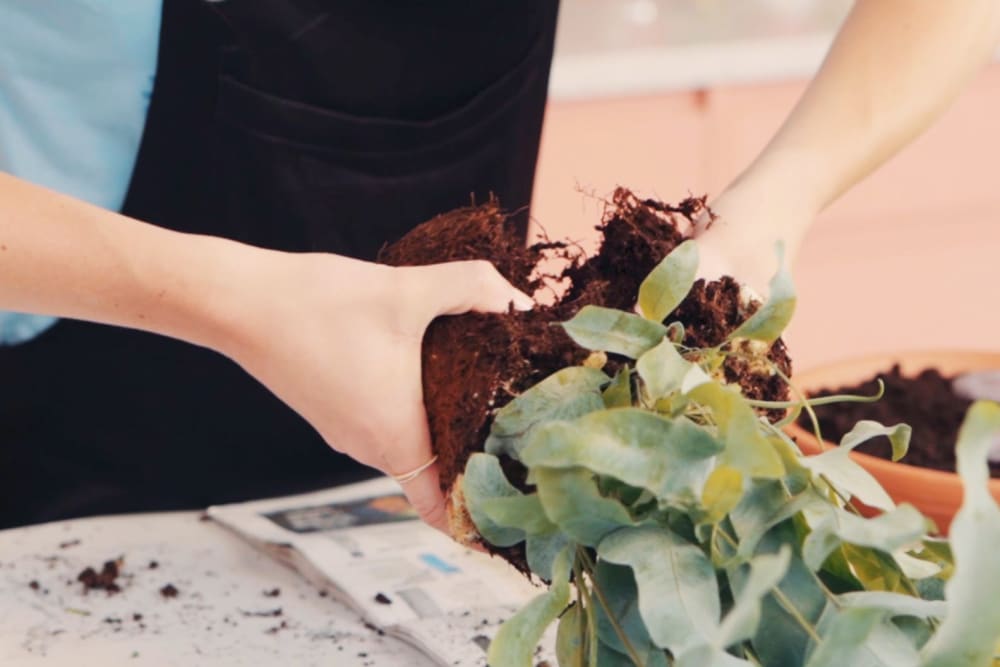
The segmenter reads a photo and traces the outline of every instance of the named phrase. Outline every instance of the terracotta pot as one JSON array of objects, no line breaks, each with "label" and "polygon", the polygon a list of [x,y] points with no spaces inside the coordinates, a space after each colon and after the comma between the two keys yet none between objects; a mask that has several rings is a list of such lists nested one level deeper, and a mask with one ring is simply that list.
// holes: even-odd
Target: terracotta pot
[{"label": "terracotta pot", "polygon": [[[904,352],[857,358],[813,368],[794,374],[795,386],[807,393],[821,389],[854,384],[869,378],[878,372],[886,371],[898,362],[904,375],[914,375],[927,368],[936,368],[946,376],[975,370],[1000,369],[1000,353],[951,350]],[[924,468],[852,451],[851,456],[877,479],[896,502],[909,502],[934,521],[942,534],[947,534],[948,528],[962,501],[962,486],[960,478],[954,473]],[[814,454],[837,445],[829,442],[819,443],[813,434],[795,424],[787,428],[805,454]],[[993,495],[1000,503],[1000,479],[992,479],[989,484]]]}]

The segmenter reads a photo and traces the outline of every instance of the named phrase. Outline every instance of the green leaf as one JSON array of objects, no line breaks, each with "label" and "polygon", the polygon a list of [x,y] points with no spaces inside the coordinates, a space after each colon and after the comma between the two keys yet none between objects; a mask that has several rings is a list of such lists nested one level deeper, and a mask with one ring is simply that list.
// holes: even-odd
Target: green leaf
[{"label": "green leaf", "polygon": [[649,526],[622,529],[606,537],[598,547],[598,556],[605,561],[631,567],[637,584],[639,610],[646,627],[655,644],[676,654],[692,646],[709,643],[708,635],[717,627],[720,616],[720,599],[714,567],[701,549],[664,528]]},{"label": "green leaf", "polygon": [[777,249],[779,269],[770,282],[769,287],[770,295],[768,301],[730,335],[727,339],[745,338],[772,343],[778,339],[791,320],[795,310],[796,296],[790,273],[785,265],[783,244],[779,243]]},{"label": "green leaf", "polygon": [[500,524],[495,522],[484,509],[485,502],[490,499],[516,497],[522,495],[506,478],[497,458],[489,454],[475,453],[469,459],[462,480],[462,488],[469,514],[480,533],[488,542],[499,547],[511,546],[524,540],[525,534],[518,524]]},{"label": "green leaf", "polygon": [[553,571],[552,584],[548,591],[536,597],[517,613],[502,625],[489,647],[487,660],[490,667],[531,667],[535,649],[546,629],[569,604],[569,572],[572,560],[572,548],[566,548],[556,557]]},{"label": "green leaf", "polygon": [[719,462],[735,468],[748,477],[763,478],[781,478],[785,472],[781,457],[764,433],[759,419],[738,391],[715,382],[707,382],[697,386],[688,393],[691,399],[711,409],[713,418],[718,426],[721,437],[725,443],[725,450]]},{"label": "green leaf", "polygon": [[525,534],[532,535],[553,532],[556,528],[552,522],[548,519],[537,494],[525,495],[510,496],[486,498],[479,502],[478,507],[488,518],[493,524],[501,526],[514,526],[520,528]]},{"label": "green leaf", "polygon": [[843,542],[878,549],[889,553],[919,540],[926,532],[925,518],[911,505],[903,504],[894,509],[872,518],[864,518],[829,504],[825,515],[814,527],[803,543],[803,557],[807,565],[814,570],[818,570],[829,555]]},{"label": "green leaf", "polygon": [[717,440],[706,431],[684,418],[671,419],[636,408],[621,408],[587,414],[572,422],[552,422],[535,430],[528,445],[522,450],[522,461],[530,468],[560,468],[585,467],[600,475],[607,475],[633,486],[647,489],[660,499],[692,502],[700,496],[700,489],[711,467],[711,459],[721,448]]},{"label": "green leaf", "polygon": [[858,591],[841,594],[837,599],[844,608],[862,607],[881,610],[885,612],[891,617],[910,616],[910,617],[939,619],[945,616],[947,609],[947,605],[944,601],[932,600],[926,600],[909,595],[882,591]]},{"label": "green leaf", "polygon": [[744,581],[739,595],[720,626],[713,643],[717,648],[722,649],[750,638],[756,633],[759,626],[762,599],[767,595],[781,582],[788,570],[791,562],[791,548],[783,544],[777,553],[760,555],[751,560],[749,564],[750,573]]},{"label": "green leaf", "polygon": [[748,559],[754,554],[760,541],[769,529],[790,517],[785,512],[790,495],[779,480],[751,480],[748,485],[740,502],[728,515],[738,539],[742,555]]},{"label": "green leaf", "polygon": [[[599,642],[597,659],[594,665],[598,667],[635,667],[635,662],[628,656],[613,649],[603,642]],[[644,652],[640,652],[639,659],[643,667],[668,667],[666,656],[662,650],[650,644]]]},{"label": "green leaf", "polygon": [[899,461],[907,452],[912,432],[911,427],[905,423],[889,427],[884,426],[878,422],[869,420],[862,420],[857,423],[852,430],[843,436],[840,446],[849,450],[853,449],[860,444],[873,438],[881,436],[889,437],[892,449],[892,461]]},{"label": "green leaf", "polygon": [[534,468],[534,476],[538,495],[547,518],[578,543],[588,546],[596,546],[604,536],[617,529],[635,524],[627,509],[618,501],[601,495],[593,472],[584,468],[555,469],[551,468]]},{"label": "green leaf", "polygon": [[[768,531],[759,541],[756,555],[779,553],[784,545],[792,545],[793,549],[787,572],[778,587],[785,599],[790,602],[798,617],[814,628],[830,604],[820,581],[795,552],[795,546],[800,540],[793,520],[786,520]],[[803,665],[812,644],[812,637],[773,593],[764,597],[761,605],[760,622],[752,640],[753,648],[762,665]],[[741,568],[733,568],[728,573],[734,598],[741,598],[747,582]]]},{"label": "green leaf", "polygon": [[639,594],[633,574],[630,568],[609,563],[605,561],[599,561],[596,565],[593,579],[594,595],[592,595],[598,636],[601,642],[620,654],[628,655],[629,651],[615,628],[615,623],[624,634],[635,653],[646,653],[652,642],[639,610]]},{"label": "green leaf", "polygon": [[683,300],[689,292],[694,282],[698,265],[698,249],[694,240],[687,240],[679,245],[662,260],[645,279],[639,289],[638,302],[640,309],[646,318],[656,322],[662,322]]},{"label": "green leaf", "polygon": [[849,608],[830,616],[829,622],[823,624],[823,640],[809,658],[806,667],[910,667],[916,667],[918,658],[916,650],[899,630],[887,623],[887,614],[883,610],[868,608]]},{"label": "green leaf", "polygon": [[583,308],[569,321],[561,324],[568,335],[579,345],[587,349],[614,353],[635,359],[661,342],[666,335],[667,329],[662,324],[648,320],[637,315],[603,307],[588,305]]},{"label": "green leaf", "polygon": [[702,491],[701,503],[706,513],[703,522],[712,524],[717,523],[727,516],[738,504],[743,494],[743,476],[739,470],[723,464],[716,467],[709,476]]},{"label": "green leaf", "polygon": [[851,446],[830,448],[819,455],[803,457],[800,462],[814,474],[824,478],[846,497],[855,497],[870,507],[888,511],[895,507],[895,503],[877,480],[859,464],[850,458]]},{"label": "green leaf", "polygon": [[526,539],[526,558],[530,570],[545,581],[552,581],[554,576],[555,561],[566,548],[573,546],[568,536],[558,531],[545,534],[528,535]]},{"label": "green leaf", "polygon": [[615,376],[610,384],[603,391],[603,400],[606,408],[628,407],[632,406],[631,375],[631,370],[627,367],[623,367]]},{"label": "green leaf", "polygon": [[935,634],[924,647],[921,655],[923,667],[950,667],[954,665],[983,666],[992,664],[995,646],[1000,633],[1000,565],[1000,511],[989,490],[988,452],[1000,435],[1000,404],[979,400],[972,405],[961,428],[956,449],[958,473],[963,481],[963,504],[952,523],[949,531],[955,566],[954,572],[945,587],[949,613]]},{"label": "green leaf", "polygon": [[649,397],[653,400],[663,398],[680,389],[681,384],[687,372],[692,365],[680,355],[675,346],[669,339],[664,338],[658,345],[640,356],[636,363],[636,368],[644,384]]},{"label": "green leaf", "polygon": [[723,620],[712,640],[712,644],[693,647],[677,656],[675,667],[750,667],[751,663],[725,652],[728,646],[736,645],[753,636],[757,631],[760,619],[762,601],[781,581],[788,569],[791,557],[791,549],[785,544],[777,554],[766,554],[756,557],[743,570],[749,570],[749,575],[745,575],[739,596]]},{"label": "green leaf", "polygon": [[587,619],[579,604],[573,604],[561,617],[558,626],[556,640],[556,654],[559,667],[587,667],[584,642]]},{"label": "green leaf", "polygon": [[673,321],[667,325],[667,339],[676,344],[682,343],[686,336],[685,326],[680,321]]},{"label": "green leaf", "polygon": [[723,650],[707,645],[700,645],[687,650],[680,654],[673,663],[673,667],[754,667],[754,663],[738,658]]},{"label": "green leaf", "polygon": [[534,426],[556,419],[570,419],[605,407],[600,388],[610,380],[602,371],[580,366],[571,366],[563,369],[549,376],[514,399],[499,410],[494,419],[489,436],[485,444],[485,452],[495,455],[506,454],[517,459],[527,435]]},{"label": "green leaf", "polygon": [[909,593],[908,582],[904,578],[903,573],[894,557],[889,554],[877,549],[844,543],[841,549],[858,581],[864,586],[866,590],[905,593]]}]

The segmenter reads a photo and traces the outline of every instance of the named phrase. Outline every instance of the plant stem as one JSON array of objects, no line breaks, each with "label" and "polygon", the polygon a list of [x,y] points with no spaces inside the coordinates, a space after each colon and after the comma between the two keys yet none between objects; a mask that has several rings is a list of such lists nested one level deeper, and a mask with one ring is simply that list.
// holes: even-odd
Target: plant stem
[{"label": "plant stem", "polygon": [[594,627],[594,622],[592,618],[592,609],[587,588],[583,576],[583,571],[578,553],[574,559],[573,570],[578,603],[580,611],[580,633],[581,659],[587,655],[587,667],[596,667],[596,652],[592,656],[590,648],[592,643],[596,647],[596,638],[592,640],[590,636]]},{"label": "plant stem", "polygon": [[815,642],[820,643],[822,639],[810,622],[801,613],[792,602],[780,588],[775,587],[772,592],[778,602],[800,625]]},{"label": "plant stem", "polygon": [[[623,644],[630,658],[636,667],[644,667],[644,664],[622,628],[612,613],[610,606],[601,589],[594,578],[592,577],[592,583],[594,592],[610,623],[617,636]],[[583,547],[578,547],[578,554],[582,561],[585,569],[593,576],[596,567]]]},{"label": "plant stem", "polygon": [[879,390],[874,396],[866,396],[850,394],[844,394],[832,395],[815,398],[803,398],[798,401],[772,401],[757,399],[745,398],[746,402],[753,407],[768,409],[782,409],[800,406],[820,406],[838,403],[871,403],[880,400],[884,394],[884,385],[879,378]]}]

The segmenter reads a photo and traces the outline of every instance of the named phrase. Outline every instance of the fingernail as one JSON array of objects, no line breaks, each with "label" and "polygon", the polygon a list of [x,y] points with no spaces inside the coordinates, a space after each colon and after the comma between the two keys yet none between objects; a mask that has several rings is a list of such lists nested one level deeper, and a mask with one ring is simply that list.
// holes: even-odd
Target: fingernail
[{"label": "fingernail", "polygon": [[516,310],[521,311],[531,311],[536,305],[533,299],[520,291],[516,291],[513,303]]}]

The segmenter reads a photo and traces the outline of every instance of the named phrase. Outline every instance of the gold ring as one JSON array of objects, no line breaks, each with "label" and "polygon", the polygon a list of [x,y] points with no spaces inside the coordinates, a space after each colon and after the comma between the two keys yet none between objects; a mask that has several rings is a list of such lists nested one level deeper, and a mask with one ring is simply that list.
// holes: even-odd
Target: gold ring
[{"label": "gold ring", "polygon": [[401,485],[412,481],[438,461],[438,456],[434,454],[428,461],[409,472],[398,475],[391,475]]}]

